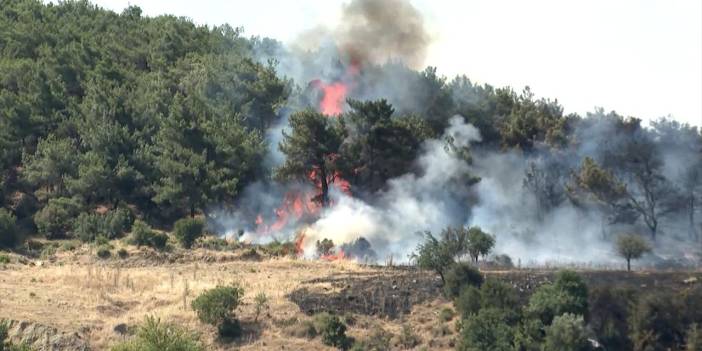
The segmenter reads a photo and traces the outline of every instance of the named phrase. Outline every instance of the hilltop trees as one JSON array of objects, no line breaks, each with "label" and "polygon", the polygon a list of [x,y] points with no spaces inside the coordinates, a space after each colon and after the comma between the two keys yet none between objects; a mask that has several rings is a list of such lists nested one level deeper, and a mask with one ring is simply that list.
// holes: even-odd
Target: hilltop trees
[{"label": "hilltop trees", "polygon": [[337,161],[339,148],[343,138],[342,120],[330,118],[318,112],[306,110],[290,115],[291,133],[283,132],[284,138],[279,147],[286,156],[286,161],[277,171],[279,177],[286,179],[308,180],[317,186],[320,192],[314,199],[324,207],[329,206],[329,184],[334,182],[339,174]]},{"label": "hilltop trees", "polygon": [[644,239],[637,235],[633,234],[622,234],[617,240],[616,246],[618,254],[626,260],[627,264],[627,271],[631,271],[631,267],[630,263],[632,259],[637,259],[646,253],[651,251],[651,247],[649,245]]}]

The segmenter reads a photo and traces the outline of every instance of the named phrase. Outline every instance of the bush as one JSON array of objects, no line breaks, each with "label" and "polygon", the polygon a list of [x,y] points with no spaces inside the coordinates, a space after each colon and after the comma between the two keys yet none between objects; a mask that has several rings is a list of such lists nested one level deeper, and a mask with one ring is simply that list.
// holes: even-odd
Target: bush
[{"label": "bush", "polygon": [[586,315],[588,311],[587,291],[587,287],[583,280],[577,273],[570,271],[562,271],[557,274],[554,284],[544,284],[535,291],[530,298],[526,309],[527,313],[541,320],[546,325],[550,325],[554,317],[567,313],[571,313],[577,315]]},{"label": "bush", "polygon": [[53,239],[65,237],[72,230],[73,219],[77,216],[80,211],[80,204],[76,201],[70,198],[61,197],[49,200],[48,204],[34,215],[34,220],[39,232],[45,235],[47,239]]},{"label": "bush", "polygon": [[165,249],[168,238],[166,234],[156,232],[146,223],[140,220],[136,220],[132,226],[132,232],[129,241],[130,243],[139,247],[142,246],[148,246],[158,250]]},{"label": "bush", "polygon": [[170,324],[161,323],[160,320],[152,317],[147,317],[144,323],[139,328],[136,337],[129,341],[120,344],[113,347],[111,351],[156,351],[160,350],[169,351],[202,351],[205,349],[201,346],[197,337],[174,325]]},{"label": "bush", "polygon": [[445,283],[445,271],[454,264],[455,248],[449,241],[445,240],[439,241],[429,232],[425,232],[425,238],[424,242],[420,243],[417,249],[417,253],[413,255],[417,262],[418,268],[433,270],[440,276],[441,280]]},{"label": "bush", "polygon": [[129,254],[126,249],[122,248],[120,248],[117,252],[118,257],[122,259],[128,258]]},{"label": "bush", "polygon": [[19,239],[19,235],[15,216],[6,210],[0,207],[0,248],[12,248],[18,243]]},{"label": "bush", "polygon": [[483,282],[483,277],[479,270],[468,263],[461,262],[453,265],[446,271],[444,279],[445,280],[444,287],[444,293],[449,298],[453,298],[457,297],[464,286],[469,286],[480,287]]},{"label": "bush", "polygon": [[480,309],[481,305],[481,298],[480,291],[473,286],[465,286],[461,291],[458,297],[454,300],[454,304],[457,310],[461,315],[464,319],[478,313]]},{"label": "bush", "polygon": [[194,247],[198,248],[202,248],[210,250],[221,251],[225,251],[231,249],[230,243],[226,239],[218,237],[211,236],[209,237],[203,237],[196,241]]},{"label": "bush", "polygon": [[79,239],[83,242],[91,242],[95,240],[96,236],[100,233],[101,225],[99,216],[95,214],[86,213],[82,213],[73,221],[73,235]]},{"label": "bush", "polygon": [[351,345],[353,341],[346,336],[346,331],[347,327],[341,321],[338,316],[327,313],[322,313],[315,316],[315,328],[321,335],[323,344],[336,347],[340,349],[348,349]]},{"label": "bush", "polygon": [[102,218],[102,222],[101,233],[106,235],[110,239],[114,239],[130,231],[134,221],[131,211],[125,208],[120,208],[107,212]]},{"label": "bush", "polygon": [[102,259],[106,259],[111,257],[111,252],[109,247],[103,245],[98,248],[96,252],[97,257],[101,258]]},{"label": "bush", "polygon": [[218,326],[218,334],[220,337],[231,338],[239,338],[242,334],[242,330],[239,321],[235,319],[230,318],[226,318],[225,320],[221,322]]},{"label": "bush", "polygon": [[512,345],[515,338],[515,334],[513,326],[511,326],[511,319],[504,310],[492,308],[479,310],[478,314],[470,316],[464,320],[461,330],[461,334],[457,349],[461,351],[487,350],[496,351],[509,351],[513,350]]},{"label": "bush", "polygon": [[9,256],[5,254],[0,253],[0,264],[9,264],[10,262],[11,261]]},{"label": "bush", "polygon": [[568,313],[555,317],[551,326],[547,327],[543,351],[586,351],[591,349],[587,336],[583,317]]},{"label": "bush", "polygon": [[480,287],[480,294],[481,308],[487,308],[492,307],[502,309],[513,310],[517,306],[518,300],[515,290],[508,284],[496,279],[489,279]]},{"label": "bush", "polygon": [[235,318],[234,311],[240,303],[244,293],[242,288],[236,285],[230,286],[218,286],[204,292],[194,300],[190,304],[201,322],[213,325],[219,327],[220,336],[231,337],[230,333],[235,328],[234,324],[238,324]]},{"label": "bush", "polygon": [[328,256],[332,254],[333,254],[333,249],[335,245],[332,240],[328,239],[324,238],[326,239],[316,241],[315,246],[316,244],[316,252],[318,256]]},{"label": "bush", "polygon": [[174,234],[176,238],[181,244],[185,248],[190,249],[195,240],[202,236],[204,227],[204,223],[201,219],[191,218],[184,218],[175,222],[174,227]]}]

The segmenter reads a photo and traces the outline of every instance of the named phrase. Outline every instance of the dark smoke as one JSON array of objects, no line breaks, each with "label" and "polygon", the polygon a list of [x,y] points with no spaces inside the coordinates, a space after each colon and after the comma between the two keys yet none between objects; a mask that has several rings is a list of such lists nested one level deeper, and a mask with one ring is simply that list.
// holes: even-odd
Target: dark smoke
[{"label": "dark smoke", "polygon": [[424,63],[431,38],[426,29],[423,17],[407,0],[355,0],[344,7],[340,24],[333,33],[341,50],[348,55],[351,62],[355,64],[369,63],[380,64],[390,61],[400,61],[412,68],[420,68]]}]

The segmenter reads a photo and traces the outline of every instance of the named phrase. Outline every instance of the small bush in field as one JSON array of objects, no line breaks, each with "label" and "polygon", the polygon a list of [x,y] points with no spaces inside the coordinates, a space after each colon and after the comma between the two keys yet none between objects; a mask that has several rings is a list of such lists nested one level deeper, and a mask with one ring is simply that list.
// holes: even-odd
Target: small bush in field
[{"label": "small bush in field", "polygon": [[234,330],[241,330],[238,327],[238,321],[236,321],[234,311],[241,302],[244,292],[242,288],[236,285],[229,286],[218,286],[204,292],[194,300],[192,301],[191,306],[196,313],[201,322],[217,326],[221,336],[228,337],[236,337],[240,332],[233,334]]},{"label": "small bush in field", "polygon": [[308,320],[304,320],[291,325],[286,326],[284,329],[284,333],[289,336],[300,338],[312,339],[318,335],[318,333],[313,322]]},{"label": "small bush in field", "polygon": [[165,249],[168,238],[166,234],[156,232],[146,223],[140,220],[136,220],[132,226],[132,232],[128,242],[139,247],[142,246],[148,246],[158,250]]},{"label": "small bush in field", "polygon": [[11,261],[9,256],[5,254],[0,253],[0,264],[9,264],[10,262]]},{"label": "small bush in field", "polygon": [[191,218],[184,218],[175,222],[174,227],[174,235],[184,248],[191,249],[193,243],[203,234],[204,227],[204,223],[201,219]]},{"label": "small bush in field", "polygon": [[338,316],[327,313],[321,313],[315,316],[315,327],[321,336],[323,344],[336,347],[342,349],[347,349],[351,346],[352,341],[346,334],[346,325],[342,323]]},{"label": "small bush in field", "polygon": [[128,257],[129,255],[126,249],[122,248],[120,248],[117,252],[118,257],[122,259],[124,259]]},{"label": "small bush in field", "polygon": [[97,257],[101,258],[102,259],[106,259],[111,257],[111,252],[109,247],[105,246],[99,246],[96,252]]},{"label": "small bush in field", "polygon": [[118,344],[110,349],[113,351],[155,351],[159,350],[168,351],[204,351],[197,337],[189,333],[182,328],[171,324],[162,323],[160,320],[152,317],[147,317],[145,321],[139,328],[137,334],[132,340]]},{"label": "small bush in field", "polygon": [[413,330],[409,324],[403,324],[401,332],[399,336],[398,334],[397,340],[398,344],[405,349],[409,349],[413,348],[421,343],[419,336]]},{"label": "small bush in field", "polygon": [[455,315],[455,312],[450,308],[444,308],[440,311],[439,316],[439,320],[443,322],[447,322],[453,319]]}]

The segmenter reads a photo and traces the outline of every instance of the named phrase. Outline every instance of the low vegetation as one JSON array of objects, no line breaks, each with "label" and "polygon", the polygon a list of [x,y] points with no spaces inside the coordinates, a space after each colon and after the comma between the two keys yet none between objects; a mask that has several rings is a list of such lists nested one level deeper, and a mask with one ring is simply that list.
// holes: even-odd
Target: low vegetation
[{"label": "low vegetation", "polygon": [[111,348],[111,351],[205,351],[197,336],[188,332],[182,328],[173,324],[165,323],[156,317],[148,316],[145,320],[138,328],[136,335],[130,340],[116,345]]},{"label": "low vegetation", "polygon": [[194,300],[192,301],[191,306],[196,313],[200,321],[204,323],[210,324],[218,328],[219,336],[231,338],[239,337],[241,334],[241,328],[235,314],[235,310],[240,304],[244,294],[243,289],[235,284],[228,286],[218,286],[204,292]]}]

